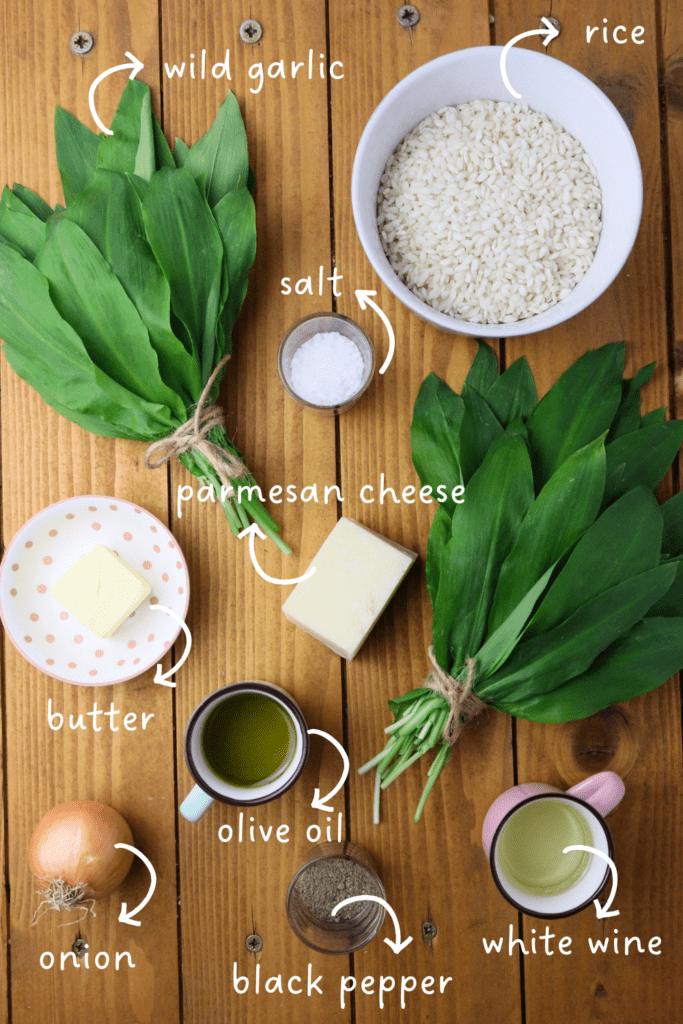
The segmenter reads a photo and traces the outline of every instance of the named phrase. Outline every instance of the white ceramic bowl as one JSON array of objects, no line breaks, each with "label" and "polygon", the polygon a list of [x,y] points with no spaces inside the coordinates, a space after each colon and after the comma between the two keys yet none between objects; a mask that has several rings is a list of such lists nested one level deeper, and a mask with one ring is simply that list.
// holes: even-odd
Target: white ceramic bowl
[{"label": "white ceramic bowl", "polygon": [[630,132],[614,105],[593,83],[569,65],[543,54],[514,47],[507,54],[506,67],[511,84],[531,108],[546,113],[580,141],[595,166],[603,194],[602,233],[592,265],[570,295],[542,313],[510,324],[477,324],[438,312],[413,294],[394,272],[382,248],[377,225],[376,211],[379,182],[389,157],[406,134],[434,110],[479,99],[514,100],[503,84],[500,69],[501,46],[465,49],[439,57],[409,74],[387,94],[370,118],[358,145],[352,174],[352,204],[357,231],[365,253],[382,281],[413,313],[444,331],[478,336],[509,337],[542,331],[566,320],[590,305],[613,282],[629,256],[637,234],[642,210],[642,174],[637,151]]}]

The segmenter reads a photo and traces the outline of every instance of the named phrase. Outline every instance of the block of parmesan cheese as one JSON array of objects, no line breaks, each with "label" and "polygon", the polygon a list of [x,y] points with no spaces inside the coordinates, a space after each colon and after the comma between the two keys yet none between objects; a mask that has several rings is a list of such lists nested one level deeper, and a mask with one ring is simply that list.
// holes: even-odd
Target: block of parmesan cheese
[{"label": "block of parmesan cheese", "polygon": [[88,628],[99,638],[109,638],[152,592],[148,582],[107,547],[97,544],[64,573],[50,589],[51,594],[82,624]]},{"label": "block of parmesan cheese", "polygon": [[283,605],[286,618],[348,660],[356,655],[416,558],[416,554],[348,518],[340,518],[311,563],[317,569],[311,577],[298,583]]}]

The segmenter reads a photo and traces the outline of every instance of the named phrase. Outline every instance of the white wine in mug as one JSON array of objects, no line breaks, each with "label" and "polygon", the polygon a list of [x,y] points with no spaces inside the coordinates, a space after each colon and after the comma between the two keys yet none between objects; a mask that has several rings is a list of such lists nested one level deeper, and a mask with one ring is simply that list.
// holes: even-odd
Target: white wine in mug
[{"label": "white wine in mug", "polygon": [[562,918],[587,907],[601,892],[610,875],[609,861],[615,859],[612,836],[604,817],[618,805],[625,792],[623,781],[613,772],[603,772],[586,779],[566,792],[544,783],[528,783],[516,786],[502,794],[489,809],[485,819],[482,839],[494,880],[503,896],[519,911],[541,918]]},{"label": "white wine in mug", "polygon": [[577,845],[590,846],[592,834],[587,822],[579,811],[566,801],[547,799],[534,801],[524,806],[511,818],[503,829],[498,841],[498,853],[500,869],[507,879],[527,894],[552,895],[561,893],[579,881],[588,866],[590,855],[586,850],[576,850],[564,853],[565,847]]}]

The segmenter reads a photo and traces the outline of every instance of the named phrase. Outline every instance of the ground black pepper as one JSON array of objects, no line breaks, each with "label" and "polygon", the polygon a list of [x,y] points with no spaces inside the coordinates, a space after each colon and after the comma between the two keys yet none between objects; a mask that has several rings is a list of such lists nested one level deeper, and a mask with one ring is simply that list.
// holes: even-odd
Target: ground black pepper
[{"label": "ground black pepper", "polygon": [[367,906],[367,901],[361,901],[345,906],[333,917],[331,912],[338,903],[352,896],[369,895],[381,896],[381,892],[373,875],[363,866],[348,858],[326,858],[313,863],[303,871],[296,883],[295,890],[308,910],[319,920],[327,922],[348,921],[358,916]]}]

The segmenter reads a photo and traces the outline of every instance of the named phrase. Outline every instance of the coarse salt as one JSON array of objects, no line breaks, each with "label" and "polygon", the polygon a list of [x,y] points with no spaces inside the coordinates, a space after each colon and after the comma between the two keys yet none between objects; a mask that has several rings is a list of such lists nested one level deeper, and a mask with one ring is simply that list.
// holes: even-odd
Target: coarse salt
[{"label": "coarse salt", "polygon": [[318,406],[336,406],[344,403],[356,395],[361,386],[364,374],[364,362],[358,347],[352,340],[336,331],[317,333],[299,347],[291,359],[291,388],[305,401]]}]

